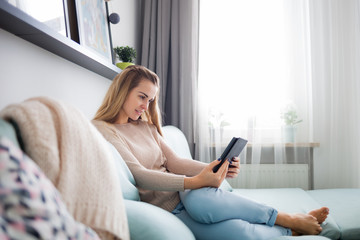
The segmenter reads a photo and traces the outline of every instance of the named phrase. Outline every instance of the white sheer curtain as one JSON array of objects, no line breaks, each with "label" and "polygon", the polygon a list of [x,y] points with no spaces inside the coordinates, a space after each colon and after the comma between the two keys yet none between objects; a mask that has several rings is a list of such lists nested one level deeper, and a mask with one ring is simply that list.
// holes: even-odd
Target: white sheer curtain
[{"label": "white sheer curtain", "polygon": [[360,121],[360,0],[340,0],[334,1],[320,0],[311,2],[311,20],[313,80],[314,104],[314,137],[322,143],[316,154],[315,169],[319,169],[315,178],[315,187],[320,188],[343,187],[360,187],[360,129],[359,125]]},{"label": "white sheer curtain", "polygon": [[[346,187],[360,187],[359,169],[360,157],[360,72],[360,9],[358,0],[271,0],[225,0],[220,3],[214,0],[201,1],[200,10],[199,78],[199,107],[198,116],[199,135],[197,141],[197,159],[208,162],[218,157],[232,136],[238,136],[248,139],[251,146],[240,155],[243,166],[252,167],[250,172],[240,172],[250,176],[245,179],[240,177],[230,182],[236,187],[264,187],[259,183],[262,176],[260,169],[270,162],[277,170],[285,165],[294,167],[298,163],[307,163],[310,168],[311,150],[305,143],[320,142],[320,147],[315,148],[314,168],[315,188]],[[281,114],[289,103],[293,106],[301,122],[296,125],[296,134],[293,141],[285,137],[284,124]],[[281,187],[290,179],[278,177],[269,180],[269,187]]]},{"label": "white sheer curtain", "polygon": [[[200,16],[199,104],[200,104],[199,124],[201,128],[199,139],[199,160],[207,162],[220,156],[224,148],[233,136],[238,136],[248,139],[250,147],[240,155],[242,164],[252,165],[252,170],[244,186],[243,177],[231,181],[232,185],[252,188],[263,187],[258,180],[261,174],[257,169],[269,163],[277,164],[305,162],[309,163],[310,153],[308,148],[298,150],[295,146],[288,152],[285,143],[289,141],[284,137],[283,124],[281,117],[282,112],[289,103],[293,106],[302,122],[297,124],[295,138],[290,142],[312,142],[311,88],[310,49],[308,38],[308,7],[305,1],[259,0],[250,1],[236,0],[227,0],[220,2],[211,0],[201,1]],[[272,186],[281,187],[286,179],[277,178],[272,180]]]}]

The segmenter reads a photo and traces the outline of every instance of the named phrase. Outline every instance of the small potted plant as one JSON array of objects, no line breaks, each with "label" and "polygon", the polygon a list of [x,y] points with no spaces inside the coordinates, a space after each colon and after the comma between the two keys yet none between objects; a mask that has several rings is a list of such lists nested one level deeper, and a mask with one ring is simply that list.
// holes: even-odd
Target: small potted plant
[{"label": "small potted plant", "polygon": [[281,114],[281,118],[284,122],[284,125],[282,129],[285,142],[295,142],[296,125],[303,121],[302,120],[301,118],[300,120],[297,114],[295,106],[291,104],[288,104],[284,109]]},{"label": "small potted plant", "polygon": [[124,69],[128,66],[130,65],[134,65],[134,61],[136,57],[136,51],[134,48],[127,46],[123,46],[119,47],[115,47],[114,50],[114,51],[117,57],[121,62],[116,63],[116,66],[123,70]]},{"label": "small potted plant", "polygon": [[220,132],[220,139],[218,139],[216,140],[221,142],[223,138],[224,128],[225,127],[230,125],[230,124],[227,120],[223,112],[222,111],[217,109],[211,108],[209,111],[209,117],[208,124],[210,132],[210,136],[214,142],[215,141],[216,141],[215,137],[216,135],[215,133],[218,129]]}]

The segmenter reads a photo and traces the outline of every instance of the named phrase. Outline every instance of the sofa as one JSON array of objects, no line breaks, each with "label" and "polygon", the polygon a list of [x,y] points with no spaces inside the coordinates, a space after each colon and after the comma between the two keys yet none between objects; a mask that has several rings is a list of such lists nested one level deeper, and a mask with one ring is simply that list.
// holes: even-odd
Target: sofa
[{"label": "sofa", "polygon": [[[330,209],[330,214],[327,220],[323,224],[323,230],[320,236],[280,237],[275,239],[360,239],[360,222],[357,217],[360,216],[360,189],[333,189],[305,191],[301,189],[233,189],[227,181],[224,181],[221,188],[266,204],[273,206],[279,210],[289,212],[307,212],[315,208],[322,206],[328,206]],[[108,147],[115,161],[124,200],[130,235],[131,239],[155,239],[153,240],[169,239],[174,240],[195,239],[189,227],[185,226],[179,219],[172,214],[164,210],[149,204],[140,201],[139,194],[137,190],[135,180],[122,158],[113,146],[109,142]],[[165,126],[163,129],[165,140],[174,151],[179,155],[183,157],[192,158],[184,135],[179,129],[173,126]],[[15,122],[11,122],[0,119],[0,138],[13,143],[16,147],[23,149],[21,138],[21,134],[18,129]],[[83,232],[92,235],[91,229],[86,228]],[[0,206],[1,213],[3,214],[5,206]],[[0,236],[4,236],[4,232],[0,231]],[[72,219],[70,215],[66,217]],[[3,221],[2,216],[0,220]]]},{"label": "sofa", "polygon": [[[225,180],[221,187],[236,194],[241,195],[276,208],[276,209],[290,213],[306,213],[322,206],[326,206],[330,208],[330,213],[327,219],[322,225],[323,230],[320,236],[283,237],[276,239],[321,239],[325,238],[332,239],[346,239],[351,240],[360,239],[360,222],[358,218],[360,215],[360,189],[330,189],[312,190],[306,191],[302,189],[298,188],[246,189],[240,189],[232,188]],[[177,154],[185,158],[192,158],[184,135],[179,129],[173,126],[165,126],[163,129],[166,142]]]}]

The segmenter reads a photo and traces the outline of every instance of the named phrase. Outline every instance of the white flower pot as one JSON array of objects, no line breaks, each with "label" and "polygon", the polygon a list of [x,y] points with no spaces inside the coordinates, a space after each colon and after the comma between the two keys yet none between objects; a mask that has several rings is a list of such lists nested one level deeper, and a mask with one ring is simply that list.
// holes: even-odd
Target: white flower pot
[{"label": "white flower pot", "polygon": [[296,127],[294,126],[283,126],[282,129],[282,135],[284,142],[289,143],[293,143],[295,142],[296,132]]}]

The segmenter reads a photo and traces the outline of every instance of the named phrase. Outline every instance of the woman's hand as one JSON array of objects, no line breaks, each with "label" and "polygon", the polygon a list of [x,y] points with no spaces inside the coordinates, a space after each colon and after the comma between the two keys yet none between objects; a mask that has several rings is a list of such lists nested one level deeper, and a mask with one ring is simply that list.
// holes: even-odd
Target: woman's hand
[{"label": "woman's hand", "polygon": [[213,187],[218,188],[221,184],[227,175],[228,171],[229,162],[225,161],[224,163],[215,174],[212,169],[218,164],[221,163],[217,160],[214,160],[214,161],[210,163],[197,175],[193,177],[185,177],[184,182],[184,188],[187,189],[196,189],[204,187]]},{"label": "woman's hand", "polygon": [[240,171],[240,158],[238,157],[234,157],[231,162],[229,166],[228,171],[226,177],[227,178],[236,178],[238,175]]}]

